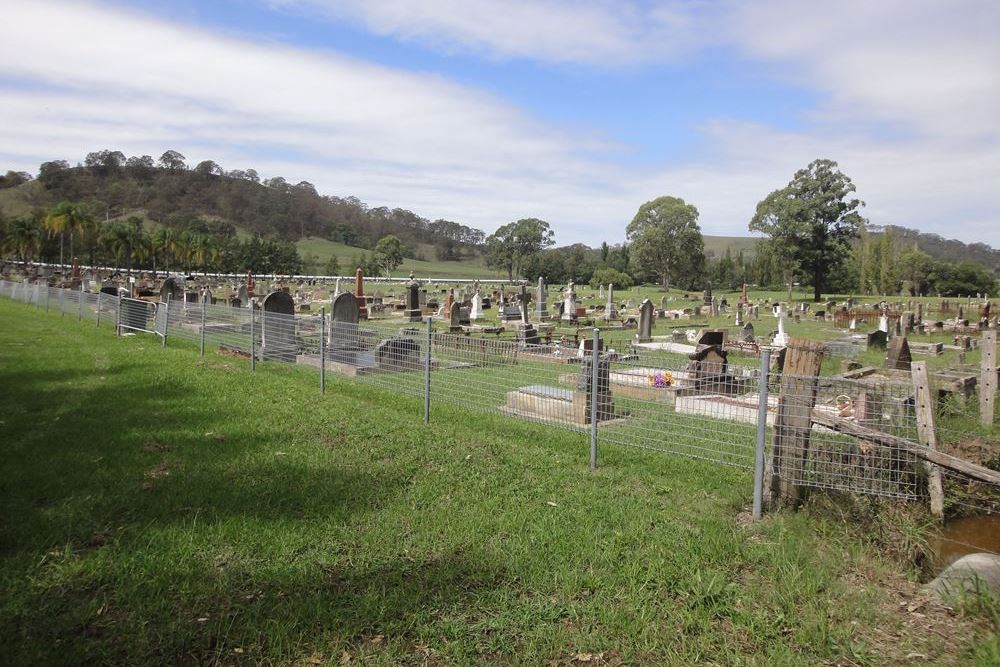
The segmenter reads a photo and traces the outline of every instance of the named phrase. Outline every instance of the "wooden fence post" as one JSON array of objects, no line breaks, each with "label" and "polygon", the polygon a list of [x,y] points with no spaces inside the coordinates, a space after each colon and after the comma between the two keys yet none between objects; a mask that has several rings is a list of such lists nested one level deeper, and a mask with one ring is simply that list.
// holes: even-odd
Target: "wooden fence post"
[{"label": "wooden fence post", "polygon": [[792,338],[787,345],[781,380],[772,451],[772,455],[765,478],[767,482],[767,506],[772,509],[782,506],[795,507],[799,502],[799,488],[796,482],[801,476],[808,461],[812,418],[812,410],[815,404],[819,373],[825,346],[820,342],[799,338]]},{"label": "wooden fence post", "polygon": [[[918,436],[920,443],[933,450],[937,450],[937,441],[934,416],[935,406],[928,377],[926,361],[912,363],[911,374],[915,391],[916,412]],[[943,518],[943,502],[944,496],[942,479],[940,469],[934,464],[926,463],[931,511],[934,516]]]},{"label": "wooden fence post", "polygon": [[979,390],[980,400],[980,420],[983,425],[988,426],[992,425],[994,420],[994,406],[997,389],[997,342],[995,330],[984,331],[980,344],[981,350],[981,374]]}]

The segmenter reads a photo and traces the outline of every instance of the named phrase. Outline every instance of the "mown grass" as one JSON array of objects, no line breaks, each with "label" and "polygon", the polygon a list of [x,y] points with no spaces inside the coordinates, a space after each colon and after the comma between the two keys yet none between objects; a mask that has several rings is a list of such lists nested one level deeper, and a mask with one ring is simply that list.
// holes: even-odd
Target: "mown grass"
[{"label": "mown grass", "polygon": [[741,471],[666,455],[604,446],[598,472],[587,470],[587,444],[582,436],[440,405],[434,407],[430,427],[420,423],[422,402],[330,376],[325,397],[318,393],[315,373],[293,366],[261,363],[252,375],[243,360],[211,354],[200,360],[193,346],[138,336],[115,339],[109,330],[0,299],[0,651],[6,664],[163,663],[284,664],[571,664],[885,664],[915,652],[935,663],[986,664],[1000,652],[988,621],[954,617],[947,635],[916,630],[903,621],[890,580],[906,586],[916,573],[882,554],[880,545],[820,512],[778,514],[749,527],[736,520],[750,499],[750,477]]}]

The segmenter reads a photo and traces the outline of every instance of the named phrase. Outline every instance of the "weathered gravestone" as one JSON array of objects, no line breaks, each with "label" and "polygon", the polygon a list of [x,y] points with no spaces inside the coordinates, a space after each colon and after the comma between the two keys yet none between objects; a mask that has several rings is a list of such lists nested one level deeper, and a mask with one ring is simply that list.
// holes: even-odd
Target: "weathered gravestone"
[{"label": "weathered gravestone", "polygon": [[461,305],[455,300],[451,305],[449,316],[450,317],[449,326],[450,332],[458,332],[462,331],[461,318]]},{"label": "weathered gravestone", "polygon": [[547,297],[548,299],[547,286],[542,276],[538,277],[538,284],[536,290],[536,318],[540,321],[547,320],[549,316],[547,306]]},{"label": "weathered gravestone", "polygon": [[751,322],[746,322],[741,330],[741,338],[743,342],[749,343],[753,343],[756,341],[754,328]]},{"label": "weathered gravestone", "polygon": [[893,338],[889,346],[886,359],[886,368],[905,371],[910,371],[911,367],[912,357],[908,342],[905,336],[899,336]]},{"label": "weathered gravestone", "polygon": [[409,280],[406,284],[406,309],[404,314],[409,322],[420,322],[422,319],[422,313],[420,303],[420,295],[419,282],[415,280],[413,273],[411,271]]},{"label": "weathered gravestone", "polygon": [[164,280],[160,289],[160,301],[165,303],[169,300],[172,301],[180,301],[184,299],[184,288],[173,278],[171,277]]},{"label": "weathered gravestone", "polygon": [[581,361],[574,403],[585,402],[583,412],[583,423],[590,423],[594,397],[591,393],[596,391],[597,421],[602,421],[614,418],[614,405],[610,385],[610,360],[598,351],[597,374],[597,386],[593,387],[593,353],[587,353]]},{"label": "weathered gravestone", "polygon": [[653,303],[648,299],[644,299],[641,304],[639,310],[639,321],[637,338],[639,342],[648,342],[652,340],[653,314]]},{"label": "weathered gravestone", "polygon": [[294,361],[296,352],[295,333],[295,306],[293,298],[285,291],[276,291],[269,294],[264,298],[261,304],[262,313],[261,332],[261,360]]},{"label": "weathered gravestone", "polygon": [[375,362],[379,370],[395,372],[418,370],[422,368],[420,343],[409,337],[395,337],[379,343],[375,349]]},{"label": "weathered gravestone", "polygon": [[358,332],[359,308],[357,299],[351,292],[342,292],[333,299],[331,307],[331,314],[332,320],[328,337],[328,346],[331,351],[331,358],[340,361],[345,360],[341,353],[359,350]]},{"label": "weathered gravestone", "polygon": [[888,333],[880,329],[872,332],[867,335],[867,350],[880,349],[886,349],[888,341]]}]

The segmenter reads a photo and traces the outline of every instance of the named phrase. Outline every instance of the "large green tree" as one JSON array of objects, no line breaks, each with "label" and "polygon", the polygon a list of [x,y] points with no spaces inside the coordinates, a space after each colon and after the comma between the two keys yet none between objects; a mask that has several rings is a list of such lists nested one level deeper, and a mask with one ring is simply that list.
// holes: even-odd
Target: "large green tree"
[{"label": "large green tree", "polygon": [[378,240],[373,252],[374,258],[382,272],[387,276],[403,263],[405,246],[400,239],[394,235],[387,235]]},{"label": "large green tree", "polygon": [[749,225],[749,230],[763,232],[781,247],[787,249],[789,256],[812,283],[815,301],[820,301],[829,274],[841,265],[849,254],[851,240],[857,236],[865,220],[858,211],[865,203],[851,196],[856,189],[850,178],[838,170],[836,161],[817,159],[796,173],[787,186],[771,193],[757,205],[756,211]]},{"label": "large green tree", "polygon": [[705,262],[703,237],[697,222],[699,214],[696,207],[677,197],[662,196],[641,205],[627,229],[627,237],[631,243],[630,249],[631,259],[639,274],[656,277],[665,289],[671,282],[682,283],[689,287],[697,282]]},{"label": "large green tree", "polygon": [[486,239],[486,257],[488,266],[506,271],[510,280],[521,275],[525,261],[554,244],[554,234],[547,222],[536,218],[525,218],[502,226]]}]

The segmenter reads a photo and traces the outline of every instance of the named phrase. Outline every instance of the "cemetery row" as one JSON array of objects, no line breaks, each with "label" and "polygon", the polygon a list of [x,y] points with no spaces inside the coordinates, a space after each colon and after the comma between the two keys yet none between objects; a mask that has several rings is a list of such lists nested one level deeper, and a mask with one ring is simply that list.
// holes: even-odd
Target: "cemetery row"
[{"label": "cemetery row", "polygon": [[[394,390],[591,433],[592,441],[650,448],[747,468],[763,463],[763,441],[770,445],[768,488],[778,488],[775,478],[797,487],[815,486],[905,498],[921,496],[921,455],[929,439],[920,433],[915,385],[910,376],[912,359],[905,333],[916,331],[915,318],[899,317],[892,326],[891,309],[883,304],[878,329],[864,337],[866,347],[888,344],[885,368],[847,368],[838,376],[819,378],[823,346],[788,338],[784,305],[772,303],[765,314],[744,296],[735,307],[738,337],[733,346],[729,327],[662,337],[653,336],[653,320],[668,318],[647,299],[639,305],[634,337],[618,350],[602,335],[620,329],[622,316],[609,288],[601,312],[579,304],[573,284],[567,285],[550,316],[545,281],[539,281],[533,301],[524,287],[514,294],[448,291],[436,309],[419,280],[408,280],[402,300],[368,298],[359,272],[352,291],[333,290],[334,297],[316,312],[305,313],[288,286],[258,296],[251,277],[235,291],[235,299],[216,300],[208,286],[192,289],[177,277],[161,280],[151,298],[143,298],[141,287],[106,281],[95,294],[82,276],[76,289],[53,289],[40,279],[4,282],[0,290],[5,295],[82,318],[114,321],[120,332],[151,332],[163,339],[188,338],[206,348],[256,361],[287,361],[319,368],[321,387],[329,371]],[[491,307],[495,298],[502,325],[473,325],[479,310]],[[768,337],[754,336],[752,321],[774,316],[778,328]],[[965,378],[952,378],[945,389],[967,393],[977,384]],[[606,324],[597,329],[566,328],[595,315]],[[434,329],[428,314],[447,311],[447,329]],[[511,326],[517,338],[497,339],[496,329]],[[549,334],[557,328],[577,334],[571,342],[565,333],[556,343]],[[706,293],[707,308],[727,308]],[[976,467],[979,481],[997,481]],[[731,363],[730,355],[741,357],[743,363]],[[953,320],[951,327],[968,326]]]}]

